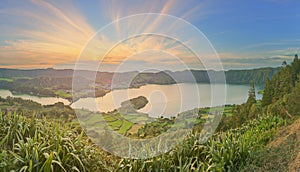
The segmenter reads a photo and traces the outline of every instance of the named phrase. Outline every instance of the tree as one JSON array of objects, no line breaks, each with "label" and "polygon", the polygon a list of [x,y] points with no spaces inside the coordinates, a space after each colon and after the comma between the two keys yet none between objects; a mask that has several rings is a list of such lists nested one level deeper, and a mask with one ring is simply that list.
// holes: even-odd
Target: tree
[{"label": "tree", "polygon": [[261,109],[259,108],[260,107],[255,104],[252,104],[252,105],[249,110],[248,113],[248,119],[253,119],[257,117],[260,112]]},{"label": "tree", "polygon": [[299,61],[298,56],[299,55],[295,54],[295,57],[293,62],[298,62]]},{"label": "tree", "polygon": [[247,105],[252,106],[252,104],[256,103],[256,99],[255,88],[253,80],[250,84],[250,88],[248,92],[248,99],[246,103]]},{"label": "tree", "polygon": [[286,67],[287,66],[287,62],[285,61],[282,62],[282,67]]},{"label": "tree", "polygon": [[297,78],[297,76],[300,72],[300,62],[298,58],[298,55],[296,54],[294,59],[291,65],[292,67],[292,74],[293,84],[295,85]]},{"label": "tree", "polygon": [[[299,80],[296,84],[296,85],[293,89],[291,94],[289,94],[287,100],[286,105],[288,112],[292,114],[293,115],[295,115],[300,114],[300,82]],[[300,78],[300,75],[298,75],[298,78]]]},{"label": "tree", "polygon": [[262,100],[262,107],[264,107],[272,103],[272,90],[269,77],[268,77],[266,81],[264,92]]}]

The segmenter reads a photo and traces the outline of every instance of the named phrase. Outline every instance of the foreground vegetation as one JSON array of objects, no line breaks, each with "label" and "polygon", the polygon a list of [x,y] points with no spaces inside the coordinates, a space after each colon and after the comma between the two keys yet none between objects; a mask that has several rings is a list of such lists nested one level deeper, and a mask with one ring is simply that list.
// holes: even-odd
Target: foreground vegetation
[{"label": "foreground vegetation", "polygon": [[69,123],[68,125],[49,119],[40,119],[24,117],[23,115],[10,113],[4,114],[0,114],[0,146],[1,150],[0,155],[0,167],[1,171],[8,171],[12,170],[21,171],[118,171],[140,171],[161,169],[165,171],[187,171],[185,170],[197,171],[201,170],[218,171],[239,170],[244,168],[251,159],[255,158],[255,153],[272,138],[277,128],[286,122],[281,118],[265,116],[250,122],[238,129],[216,134],[204,144],[200,143],[197,135],[192,135],[181,144],[168,153],[152,159],[144,160],[133,160],[114,157],[103,151],[91,142],[76,123]]}]

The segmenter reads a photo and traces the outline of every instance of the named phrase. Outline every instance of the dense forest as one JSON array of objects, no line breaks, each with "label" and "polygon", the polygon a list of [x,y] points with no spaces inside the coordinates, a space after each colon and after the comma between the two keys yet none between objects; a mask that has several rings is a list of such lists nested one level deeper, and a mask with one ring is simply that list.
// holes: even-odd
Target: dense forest
[{"label": "dense forest", "polygon": [[250,83],[249,95],[246,103],[237,106],[233,109],[233,113],[232,117],[223,120],[229,120],[220,125],[220,127],[229,128],[241,126],[243,122],[248,120],[257,118],[257,117],[265,114],[274,115],[278,115],[284,118],[291,118],[294,116],[300,115],[300,60],[298,59],[298,55],[295,55],[293,62],[289,65],[284,61],[280,71],[274,75],[272,79],[267,78],[266,80],[265,87],[263,93],[263,97],[261,101],[256,101],[255,97],[256,97],[255,93],[254,82]]}]

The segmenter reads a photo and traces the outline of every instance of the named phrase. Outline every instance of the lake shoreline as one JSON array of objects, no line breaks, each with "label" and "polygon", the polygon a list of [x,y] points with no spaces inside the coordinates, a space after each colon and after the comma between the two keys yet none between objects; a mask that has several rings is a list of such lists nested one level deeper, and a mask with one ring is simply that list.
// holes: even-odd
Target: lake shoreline
[{"label": "lake shoreline", "polygon": [[[17,94],[6,89],[2,89],[4,93],[0,92],[0,96],[6,96],[19,97],[35,101],[44,105],[58,103],[56,102],[61,102],[75,109],[86,109],[95,112],[108,112],[120,107],[120,103],[129,99],[140,96],[145,96],[151,102],[147,106],[141,109],[140,112],[145,113],[153,113],[150,116],[156,117],[161,116],[163,111],[164,116],[170,116],[173,114],[177,114],[183,111],[195,108],[210,107],[224,105],[241,104],[245,102],[248,95],[248,85],[225,84],[227,85],[217,84],[212,85],[208,84],[202,84],[182,83],[184,84],[161,85],[153,84],[143,85],[137,88],[123,89],[115,89],[107,93],[103,96],[99,97],[85,96],[85,98],[80,98],[76,101],[71,103],[70,99],[66,99],[59,97],[54,97],[27,95]],[[221,101],[216,99],[217,103],[211,103],[211,91],[224,90],[224,86],[227,90],[227,95],[226,100]],[[187,95],[182,98],[179,90],[183,91],[182,95]],[[263,95],[257,95],[258,100]],[[226,99],[221,97],[219,95],[219,99]],[[199,92],[196,94],[192,91]],[[213,86],[215,90],[211,90]]]}]

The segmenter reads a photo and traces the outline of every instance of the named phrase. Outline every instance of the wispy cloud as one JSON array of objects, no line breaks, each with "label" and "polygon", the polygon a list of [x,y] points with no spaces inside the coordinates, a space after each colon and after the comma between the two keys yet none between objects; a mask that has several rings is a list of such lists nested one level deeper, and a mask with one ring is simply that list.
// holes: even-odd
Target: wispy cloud
[{"label": "wispy cloud", "polygon": [[245,50],[261,48],[264,49],[271,47],[278,46],[282,47],[283,46],[294,46],[298,44],[299,46],[300,44],[300,40],[298,39],[294,39],[292,40],[281,40],[274,42],[276,41],[270,42],[262,42],[254,44],[251,44],[241,48],[240,50]]},{"label": "wispy cloud", "polygon": [[[79,64],[86,66],[97,66],[101,62],[106,65],[108,69],[112,69],[128,60],[132,67],[140,66],[145,67],[157,66],[179,68],[182,62],[188,65],[196,64],[200,67],[196,57],[182,45],[194,45],[197,41],[180,22],[169,22],[160,17],[153,18],[149,15],[127,23],[122,22],[122,17],[144,13],[158,13],[174,15],[196,23],[217,12],[218,16],[211,19],[223,18],[216,10],[231,11],[223,8],[224,2],[218,8],[214,8],[219,1],[213,1],[205,0],[201,2],[190,0],[184,2],[180,0],[126,1],[113,0],[109,1],[101,1],[95,4],[97,10],[90,13],[89,9],[80,6],[79,4],[87,5],[89,2],[67,0],[63,1],[25,0],[10,6],[0,5],[0,67],[23,68],[58,67],[66,66],[72,68],[80,55]],[[201,25],[212,23],[212,27],[206,27],[211,36],[217,41],[223,42],[225,47],[219,55],[225,68],[236,67],[257,67],[263,65],[280,65],[282,60],[291,59],[294,54],[299,53],[300,42],[299,37],[293,36],[271,38],[250,40],[251,44],[244,41],[236,47],[230,46],[232,39],[244,39],[238,32],[237,26],[216,28],[219,21],[205,21]],[[166,33],[171,32],[173,28],[178,28],[178,35],[184,38],[181,42],[167,37],[151,36],[142,36],[121,40],[126,34],[137,35],[144,33],[150,33],[162,30]],[[204,52],[201,54],[201,58],[209,59],[211,63],[218,63],[213,55],[205,51],[207,45],[195,44],[199,49],[203,48]],[[98,30],[95,26],[104,26],[111,21],[115,21],[112,27],[102,33],[96,34]],[[270,3],[279,3],[288,4],[296,1],[290,0],[269,0]],[[261,12],[258,17],[272,17]],[[95,12],[99,13],[100,18],[93,16]],[[284,14],[289,17],[294,16],[289,13]],[[230,14],[234,19],[235,14]],[[279,14],[274,17],[281,17]],[[112,51],[106,52],[109,48]],[[154,52],[147,51],[152,49]],[[272,26],[263,26],[267,28]]]},{"label": "wispy cloud", "polygon": [[[41,62],[50,66],[60,63],[74,61],[79,54],[82,47],[95,32],[93,28],[88,24],[82,14],[70,3],[62,3],[59,9],[57,5],[56,5],[46,1],[38,0],[33,0],[29,3],[36,9],[34,11],[30,11],[21,8],[17,9],[0,9],[1,17],[10,16],[10,18],[16,25],[20,24],[19,28],[14,27],[5,29],[12,29],[9,35],[4,36],[10,36],[11,40],[6,40],[0,48],[1,53],[0,56],[1,64],[11,65],[11,67],[23,66],[28,68],[35,67],[41,64]],[[62,8],[68,9],[68,13],[65,13]],[[17,59],[20,63],[13,62],[13,59]],[[22,16],[22,23],[18,20]]]},{"label": "wispy cloud", "polygon": [[[90,40],[97,30],[88,22],[84,14],[74,5],[73,1],[54,1],[33,0],[26,2],[26,7],[16,6],[9,8],[0,8],[0,19],[9,22],[9,25],[0,25],[2,41],[0,45],[0,67],[21,67],[25,68],[46,67],[50,67],[62,64],[66,64],[75,63],[83,48],[87,54],[83,53],[84,60],[91,61],[99,60],[98,58],[104,55],[103,50],[114,45],[110,35],[98,35],[85,47],[86,43]],[[187,5],[178,13],[178,8],[183,5],[180,0],[157,1],[138,2],[135,4],[127,4],[123,1],[102,1],[105,6],[99,7],[99,11],[108,16],[113,20],[117,21],[122,17],[139,13],[145,13],[150,12],[167,14],[171,14],[188,18],[199,11],[203,11],[204,3],[197,4],[191,11]],[[138,52],[142,51],[147,47],[164,50],[175,55],[182,54],[178,49],[177,45],[167,47],[171,43],[161,40],[158,41],[148,37],[143,39],[128,41],[124,44],[120,44],[110,52],[104,62],[108,64],[110,63],[115,64],[120,62],[126,57]],[[163,21],[159,17],[155,19],[143,20],[140,25],[135,27],[135,33],[150,32],[161,27]],[[116,39],[121,30],[119,23],[115,21],[113,32]],[[147,63],[158,58],[154,59],[148,58]],[[173,26],[169,26],[168,30]]]},{"label": "wispy cloud", "polygon": [[238,69],[245,68],[255,68],[262,67],[277,66],[281,66],[282,62],[284,61],[291,62],[294,58],[295,54],[299,53],[300,52],[300,48],[287,48],[283,49],[278,49],[267,51],[260,51],[249,53],[243,52],[245,53],[220,53],[219,55],[221,58],[222,63],[225,69],[229,69],[238,68]]}]

